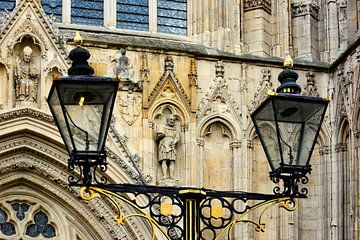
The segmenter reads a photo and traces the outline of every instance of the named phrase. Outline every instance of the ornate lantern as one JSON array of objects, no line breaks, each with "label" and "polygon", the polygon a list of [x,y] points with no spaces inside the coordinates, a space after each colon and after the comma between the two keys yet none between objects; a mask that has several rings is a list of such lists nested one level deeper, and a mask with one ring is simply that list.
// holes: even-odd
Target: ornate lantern
[{"label": "ornate lantern", "polygon": [[[270,93],[268,98],[253,112],[251,116],[260,140],[271,168],[270,177],[275,182],[279,182],[279,179],[283,179],[285,188],[283,194],[295,196],[306,196],[307,191],[304,187],[299,193],[297,182],[301,181],[305,183],[307,182],[306,174],[311,172],[311,166],[309,162],[312,154],[329,101],[323,98],[306,96],[300,95],[301,89],[296,82],[298,75],[292,68],[292,61],[291,59],[284,62],[286,68],[280,73],[278,79],[282,85],[277,88],[276,93]],[[275,192],[280,194],[280,188],[275,188]]]},{"label": "ornate lantern", "polygon": [[[87,61],[91,55],[86,49],[81,47],[82,40],[78,32],[74,40],[77,47],[70,52],[69,57],[73,62],[71,67],[68,71],[69,77],[63,77],[59,80],[54,80],[47,100],[51,111],[70,156],[69,163],[69,169],[74,170],[77,165],[83,176],[83,184],[90,185],[95,174],[93,172],[99,165],[101,170],[105,171],[106,167],[106,160],[105,143],[119,83],[111,78],[91,76],[95,71],[89,66]],[[69,176],[70,183],[77,183],[72,176]]]}]

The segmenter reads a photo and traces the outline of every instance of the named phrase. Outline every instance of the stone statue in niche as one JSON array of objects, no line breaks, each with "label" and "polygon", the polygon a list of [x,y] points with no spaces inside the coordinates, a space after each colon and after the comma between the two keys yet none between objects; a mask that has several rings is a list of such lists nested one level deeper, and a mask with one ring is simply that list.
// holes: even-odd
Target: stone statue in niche
[{"label": "stone statue in niche", "polygon": [[119,89],[124,90],[141,91],[143,88],[143,83],[140,79],[140,81],[136,81],[134,77],[134,71],[133,67],[130,62],[129,58],[126,55],[126,49],[121,47],[120,52],[121,56],[119,58],[112,60],[114,77],[118,78],[120,81]]},{"label": "stone statue in niche", "polygon": [[180,135],[178,130],[176,129],[175,122],[176,120],[174,115],[171,114],[167,117],[165,125],[160,125],[157,130],[156,139],[158,143],[158,159],[161,166],[162,179],[174,179],[175,171],[175,162],[177,158],[177,154],[176,147],[180,139]]},{"label": "stone statue in niche", "polygon": [[38,85],[39,77],[39,70],[32,61],[32,55],[33,51],[31,47],[25,46],[23,49],[23,55],[21,59],[18,55],[15,64],[15,83],[16,97],[18,101],[23,101],[36,102],[37,98]]}]

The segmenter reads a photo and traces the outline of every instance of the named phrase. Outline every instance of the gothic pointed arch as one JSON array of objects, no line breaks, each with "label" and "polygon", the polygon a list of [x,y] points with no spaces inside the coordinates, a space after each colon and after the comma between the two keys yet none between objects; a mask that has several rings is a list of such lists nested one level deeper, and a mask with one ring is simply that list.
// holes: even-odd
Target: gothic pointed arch
[{"label": "gothic pointed arch", "polygon": [[183,87],[178,79],[174,70],[174,62],[172,56],[168,55],[165,59],[164,65],[165,65],[164,69],[165,71],[148,97],[149,109],[149,119],[153,119],[156,114],[156,110],[162,105],[168,103],[176,107],[181,115],[181,120],[185,123],[189,123],[190,107],[190,101]]},{"label": "gothic pointed arch", "polygon": [[[100,199],[85,203],[79,201],[79,188],[68,187],[68,178],[67,163],[68,155],[62,143],[51,116],[31,109],[24,109],[0,114],[0,129],[3,133],[0,142],[0,181],[2,185],[0,195],[15,185],[17,189],[25,189],[24,192],[14,193],[13,196],[26,196],[14,202],[31,204],[47,200],[47,204],[36,205],[38,209],[31,212],[33,219],[42,210],[41,215],[50,220],[50,216],[59,215],[60,218],[66,216],[66,220],[53,220],[48,222],[51,226],[60,231],[60,227],[77,225],[72,229],[62,229],[67,234],[63,235],[58,239],[76,239],[75,235],[70,236],[66,235],[79,229],[79,239],[115,239],[120,236],[130,239],[145,239],[149,237],[146,233],[150,232],[147,225],[138,224],[134,219],[129,219],[124,226],[117,225],[114,219],[115,214],[108,204]],[[106,176],[110,182],[131,182],[135,181],[131,175],[122,168],[116,160],[121,158],[109,149],[109,164],[115,171],[108,171]],[[17,228],[22,229],[22,234],[26,234],[26,226],[20,222]],[[125,213],[132,211],[129,206],[124,205],[123,209]],[[58,214],[50,210],[48,205],[58,209]],[[32,193],[40,193],[44,193],[34,197]],[[36,202],[36,198],[44,200]],[[42,237],[35,234],[29,236]],[[6,210],[10,214],[8,205]],[[99,217],[104,220],[99,221]]]}]

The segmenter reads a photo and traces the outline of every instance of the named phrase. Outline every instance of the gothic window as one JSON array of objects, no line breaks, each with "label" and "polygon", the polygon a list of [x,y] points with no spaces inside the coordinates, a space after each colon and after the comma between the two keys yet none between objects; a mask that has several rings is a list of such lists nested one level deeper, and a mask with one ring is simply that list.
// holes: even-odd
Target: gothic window
[{"label": "gothic window", "polygon": [[26,229],[26,235],[27,235],[34,238],[38,237],[51,238],[56,236],[56,232],[54,226],[48,223],[48,216],[42,211],[40,211],[34,215],[34,224],[30,224]]},{"label": "gothic window", "polygon": [[187,0],[158,0],[157,10],[158,12],[158,32],[185,35],[187,34]]},{"label": "gothic window", "polygon": [[148,31],[149,27],[149,11],[148,0],[117,0],[117,26],[118,28],[135,30]]},{"label": "gothic window", "polygon": [[6,236],[11,236],[16,234],[15,227],[12,223],[8,222],[8,215],[4,210],[0,208],[0,233],[4,234]]},{"label": "gothic window", "polygon": [[62,1],[54,0],[41,0],[41,4],[43,9],[44,9],[45,13],[49,15],[53,15],[55,18],[57,23],[62,21]]},{"label": "gothic window", "polygon": [[71,3],[71,9],[72,23],[77,24],[89,25],[102,26],[103,24],[103,19],[104,15],[103,13],[104,5],[104,1],[102,0],[72,0]]}]

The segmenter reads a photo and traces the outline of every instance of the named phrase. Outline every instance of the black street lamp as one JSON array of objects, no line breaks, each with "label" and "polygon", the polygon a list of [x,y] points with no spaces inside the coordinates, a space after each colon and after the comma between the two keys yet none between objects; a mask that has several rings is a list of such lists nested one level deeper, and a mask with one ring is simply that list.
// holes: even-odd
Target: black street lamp
[{"label": "black street lamp", "polygon": [[[292,68],[292,61],[285,63],[286,69],[281,72],[278,78],[282,85],[277,88],[276,93],[270,93],[268,98],[255,110],[251,116],[262,145],[264,149],[271,168],[270,177],[277,184],[280,178],[284,180],[284,190],[282,194],[292,196],[306,196],[307,192],[306,187],[299,191],[297,182],[302,181],[303,184],[308,181],[306,174],[311,172],[310,159],[317,139],[329,100],[317,97],[304,96],[300,95],[301,89],[296,82],[298,75]],[[280,194],[280,189],[276,187],[275,192]]]},{"label": "black street lamp", "polygon": [[[74,170],[77,165],[83,176],[83,184],[89,185],[94,181],[100,183],[104,179],[98,180],[95,176],[94,172],[98,166],[102,171],[106,171],[106,160],[105,143],[114,105],[119,82],[115,81],[111,78],[91,76],[95,71],[89,66],[87,61],[91,54],[85,49],[80,46],[82,39],[78,34],[74,40],[77,47],[70,52],[69,57],[73,62],[71,67],[68,71],[69,76],[54,81],[47,100],[51,111],[70,156],[68,165],[70,170]],[[70,176],[68,180],[72,183],[78,182],[74,177]]]},{"label": "black street lamp", "polygon": [[[311,169],[309,162],[325,113],[328,101],[321,98],[300,96],[300,88],[296,83],[298,75],[292,68],[292,62],[286,64],[286,69],[278,76],[281,84],[276,93],[272,93],[251,116],[271,167],[271,179],[275,182],[284,181],[284,190],[280,191],[279,187],[274,188],[274,194],[267,194],[233,191],[216,191],[211,189],[182,187],[167,187],[143,185],[136,185],[124,183],[118,184],[110,184],[105,182],[105,178],[97,179],[95,174],[97,169],[103,172],[107,169],[105,143],[119,82],[107,77],[92,77],[93,69],[86,63],[90,56],[89,52],[80,46],[82,41],[79,36],[74,39],[78,47],[71,51],[69,56],[73,63],[68,72],[69,76],[54,81],[48,97],[49,106],[70,156],[68,165],[71,171],[78,169],[80,173],[78,181],[73,175],[69,177],[70,186],[82,186],[81,197],[89,201],[96,197],[106,197],[116,207],[117,211],[115,218],[119,224],[124,224],[127,218],[136,216],[144,218],[167,239],[173,240],[177,239],[194,240],[217,239],[221,236],[226,236],[230,239],[235,224],[242,222],[254,224],[257,231],[265,231],[265,225],[260,216],[257,221],[242,218],[249,213],[264,207],[263,213],[269,206],[278,205],[292,211],[296,209],[296,198],[306,197],[307,190],[298,190],[298,182],[307,183],[306,175]],[[128,205],[138,213],[125,215],[120,206],[120,202]],[[139,204],[139,196],[146,200],[146,204]],[[120,193],[128,193],[126,198]]]}]

